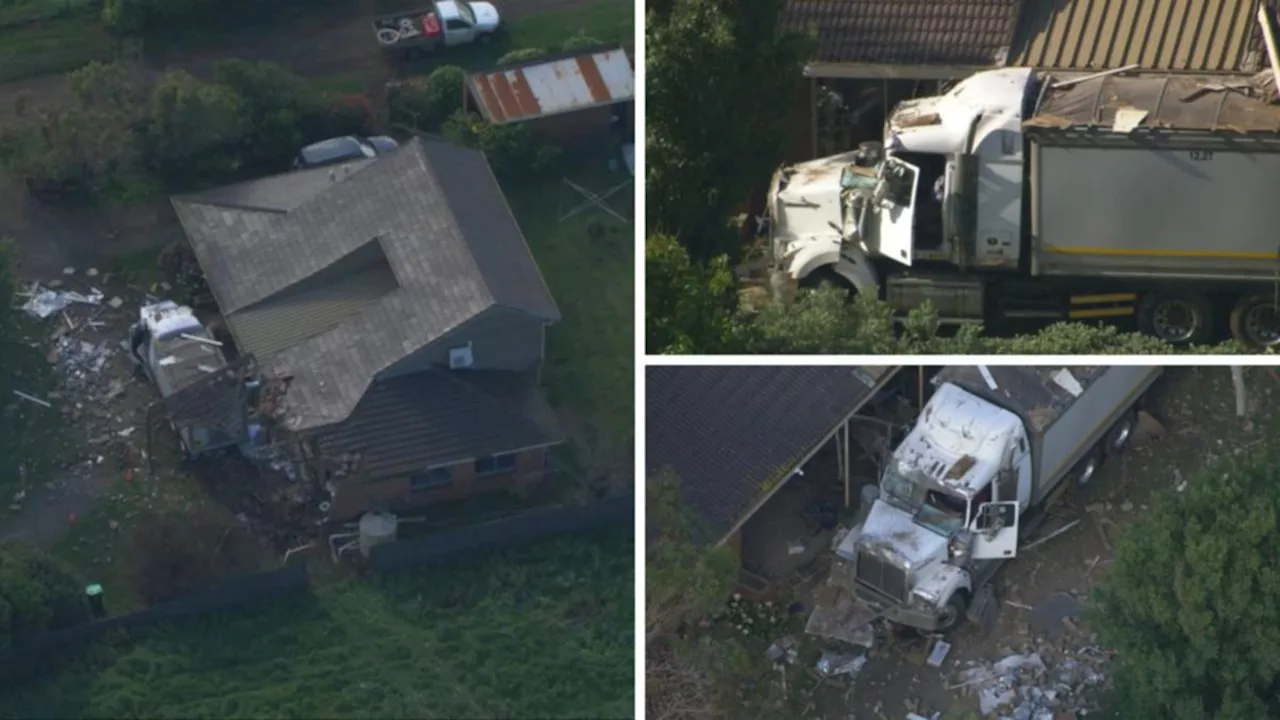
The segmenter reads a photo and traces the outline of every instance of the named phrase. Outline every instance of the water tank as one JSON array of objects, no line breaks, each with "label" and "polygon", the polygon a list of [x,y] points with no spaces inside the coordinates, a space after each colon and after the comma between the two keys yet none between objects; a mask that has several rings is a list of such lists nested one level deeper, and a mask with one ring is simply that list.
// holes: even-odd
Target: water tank
[{"label": "water tank", "polygon": [[359,522],[359,547],[363,556],[368,557],[373,547],[384,543],[395,542],[397,534],[397,519],[395,515],[387,513],[371,513],[363,514]]}]

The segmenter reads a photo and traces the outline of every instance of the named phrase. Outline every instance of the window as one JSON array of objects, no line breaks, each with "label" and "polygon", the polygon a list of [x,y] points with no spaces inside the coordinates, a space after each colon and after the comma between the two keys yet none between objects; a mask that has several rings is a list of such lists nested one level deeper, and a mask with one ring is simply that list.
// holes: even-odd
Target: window
[{"label": "window", "polygon": [[454,31],[465,30],[469,29],[469,24],[460,19],[450,19],[446,21],[446,29]]},{"label": "window", "polygon": [[472,352],[472,347],[469,342],[467,345],[450,349],[449,354],[449,369],[458,369],[471,367],[473,361]]},{"label": "window", "polygon": [[516,453],[505,453],[482,458],[476,460],[474,465],[476,475],[483,475],[513,471],[516,467]]},{"label": "window", "polygon": [[452,484],[452,470],[448,467],[437,467],[410,476],[411,490],[428,490],[446,487]]},{"label": "window", "polygon": [[457,7],[458,11],[466,27],[476,23],[476,18],[469,2],[458,2]]}]

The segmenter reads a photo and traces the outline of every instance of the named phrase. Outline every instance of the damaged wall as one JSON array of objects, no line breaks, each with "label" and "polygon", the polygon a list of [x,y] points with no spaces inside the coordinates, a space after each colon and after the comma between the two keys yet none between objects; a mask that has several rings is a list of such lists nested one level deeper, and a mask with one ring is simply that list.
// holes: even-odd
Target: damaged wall
[{"label": "damaged wall", "polygon": [[536,484],[544,479],[546,472],[546,447],[518,452],[516,460],[516,468],[512,471],[477,475],[473,460],[452,466],[451,483],[446,487],[424,490],[413,490],[409,475],[383,480],[362,481],[353,477],[338,479],[336,483],[336,494],[332,501],[331,518],[339,521],[352,519],[375,507],[383,507],[395,511],[424,507],[462,499],[472,496]]}]

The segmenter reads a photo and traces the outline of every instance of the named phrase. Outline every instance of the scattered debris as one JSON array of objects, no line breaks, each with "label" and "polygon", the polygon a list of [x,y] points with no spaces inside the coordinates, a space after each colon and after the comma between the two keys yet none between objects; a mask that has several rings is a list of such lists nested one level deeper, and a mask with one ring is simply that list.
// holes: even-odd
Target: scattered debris
[{"label": "scattered debris", "polygon": [[98,269],[94,268],[90,268],[86,270],[86,275],[89,277],[95,277],[99,275]]},{"label": "scattered debris", "polygon": [[115,309],[119,309],[124,303],[123,299],[117,296],[111,298],[107,303],[111,308]]},{"label": "scattered debris", "polygon": [[940,668],[951,649],[952,645],[949,643],[939,639],[935,643],[925,663],[933,668]]},{"label": "scattered debris", "polygon": [[784,636],[770,645],[765,654],[767,659],[774,664],[794,664],[798,654],[796,639],[791,636]]},{"label": "scattered debris", "polygon": [[1053,720],[1056,713],[1080,711],[1090,705],[1084,694],[1091,689],[1102,686],[1108,678],[1097,668],[1107,660],[1107,655],[1096,648],[1083,648],[1065,653],[1061,660],[1051,666],[1045,662],[1040,651],[1009,655],[995,664],[976,664],[960,673],[961,682],[952,689],[965,688],[967,692],[977,696],[981,713],[985,716],[994,716],[999,720]]},{"label": "scattered debris", "polygon": [[43,290],[36,284],[28,295],[30,299],[20,308],[31,316],[43,320],[54,314],[58,313],[76,303],[96,305],[101,303],[104,294],[93,288],[88,295],[70,291]]},{"label": "scattered debris", "polygon": [[850,679],[854,679],[866,664],[867,658],[865,654],[854,655],[824,651],[814,668],[824,677],[835,677],[843,675],[849,675]]},{"label": "scattered debris", "polygon": [[806,550],[806,545],[800,541],[794,541],[788,544],[788,554],[792,556],[803,554]]},{"label": "scattered debris", "polygon": [[14,395],[25,400],[41,405],[47,408],[51,408],[52,407],[51,403],[26,393],[17,390],[13,390]]},{"label": "scattered debris", "polygon": [[1056,530],[1044,537],[1036,540],[1028,544],[1022,548],[1024,552],[1055,538],[1065,533],[1080,523],[1079,518]]}]

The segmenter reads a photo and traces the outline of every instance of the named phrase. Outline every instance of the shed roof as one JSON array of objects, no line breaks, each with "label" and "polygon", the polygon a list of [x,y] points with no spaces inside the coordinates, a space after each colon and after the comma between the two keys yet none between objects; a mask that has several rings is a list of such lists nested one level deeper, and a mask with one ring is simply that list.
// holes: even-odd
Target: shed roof
[{"label": "shed roof", "polygon": [[1096,71],[1136,64],[1144,69],[1174,72],[1257,72],[1264,58],[1261,34],[1255,19],[1259,0],[1027,0],[1020,20],[1010,63],[1042,69]]},{"label": "shed roof", "polygon": [[779,22],[785,30],[815,35],[817,45],[814,60],[825,63],[899,65],[938,65],[982,67],[1002,63],[1012,42],[1022,0],[788,0]]},{"label": "shed roof", "polygon": [[[1239,133],[1280,132],[1280,107],[1251,92],[1249,77],[1174,75],[1109,75],[1047,90],[1036,113],[1023,124],[1030,132],[1089,128],[1110,129],[1117,126],[1117,112],[1126,109],[1136,129],[1174,128],[1193,131],[1226,131]],[[1239,85],[1241,90],[1213,90],[1208,86]],[[1122,130],[1126,135],[1130,130],[1121,117]]]},{"label": "shed roof", "polygon": [[416,138],[394,152],[369,161],[299,171],[174,198],[172,203],[236,341],[262,353],[259,359],[266,372],[292,378],[285,400],[285,426],[297,432],[339,421],[348,416],[376,374],[492,306],[512,308],[549,323],[560,315],[483,154],[439,140]]},{"label": "shed roof", "polygon": [[467,77],[467,86],[483,117],[491,124],[502,124],[579,111],[595,107],[633,100],[635,92],[632,60],[623,49],[609,48],[592,51],[550,56],[470,73]]},{"label": "shed roof", "polygon": [[454,464],[491,455],[556,444],[564,439],[533,377],[526,373],[469,370],[452,371],[439,368],[378,381],[369,389],[349,418],[316,436],[322,453],[328,457],[358,453],[361,475],[370,479],[408,474],[441,465]]},{"label": "shed roof", "polygon": [[873,397],[876,390],[897,368],[869,367],[658,366],[646,368],[646,476],[651,479],[668,468],[680,477],[685,500],[705,522],[705,528],[716,541],[726,535],[764,497],[770,483],[779,481],[779,474],[791,470],[840,424]]}]

